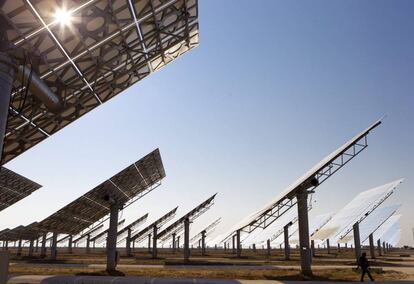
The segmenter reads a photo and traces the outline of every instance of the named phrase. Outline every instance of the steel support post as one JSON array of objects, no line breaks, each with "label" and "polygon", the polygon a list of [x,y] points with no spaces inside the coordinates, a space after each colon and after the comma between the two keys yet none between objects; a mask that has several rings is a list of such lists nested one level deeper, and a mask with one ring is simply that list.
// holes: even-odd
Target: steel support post
[{"label": "steel support post", "polygon": [[340,247],[340,243],[338,243],[337,246],[337,251],[340,252],[341,248]]},{"label": "steel support post", "polygon": [[187,262],[189,261],[190,255],[190,249],[189,244],[190,238],[189,240],[190,232],[190,222],[189,218],[186,218],[184,221],[184,261]]},{"label": "steel support post", "polygon": [[87,235],[86,244],[86,253],[90,253],[90,234]]},{"label": "steel support post", "polygon": [[153,237],[152,254],[152,258],[155,259],[157,258],[157,252],[158,254],[157,245],[157,237],[158,233],[157,230],[158,230],[157,226],[154,226],[153,229]]},{"label": "steel support post", "polygon": [[52,236],[51,253],[51,260],[56,260],[57,256],[57,240],[58,234],[55,232],[54,231]]},{"label": "steel support post", "polygon": [[38,244],[39,238],[36,239],[35,248],[35,252],[38,252]]},{"label": "steel support post", "polygon": [[34,246],[34,239],[31,239],[29,242],[29,251],[28,256],[31,257],[33,256]]},{"label": "steel support post", "polygon": [[70,253],[71,255],[72,251],[73,242],[72,244],[73,239],[73,236],[71,235],[69,236],[68,247],[68,253]]},{"label": "steel support post", "polygon": [[311,249],[313,258],[315,255],[316,257],[315,246],[314,240],[311,240]]},{"label": "steel support post", "polygon": [[180,236],[177,236],[177,250],[180,251]]},{"label": "steel support post", "polygon": [[172,248],[174,254],[176,251],[176,233],[172,233]]},{"label": "steel support post", "polygon": [[327,247],[327,253],[330,254],[330,241],[329,237],[326,241]]},{"label": "steel support post", "polygon": [[305,189],[297,193],[297,197],[298,220],[299,234],[300,253],[301,263],[301,270],[302,274],[307,275],[312,275],[311,262],[311,258],[312,258],[309,241],[310,237],[309,236],[308,208],[308,193]]},{"label": "steel support post", "polygon": [[201,248],[202,256],[205,256],[206,255],[206,251],[205,242],[206,232],[204,231],[202,231],[201,236]]},{"label": "steel support post", "polygon": [[151,242],[152,234],[149,234],[148,237],[148,252],[151,253]]},{"label": "steel support post", "polygon": [[285,260],[289,260],[290,258],[290,253],[289,236],[289,225],[285,225],[284,228],[284,254]]},{"label": "steel support post", "polygon": [[253,244],[252,247],[254,254],[256,251],[256,244]]},{"label": "steel support post", "polygon": [[236,235],[237,252],[237,257],[240,258],[241,256],[242,249],[240,235],[241,234],[240,230],[237,230]]},{"label": "steel support post", "polygon": [[41,255],[40,253],[41,258],[47,257],[46,256],[46,239],[47,233],[45,233],[47,232],[43,233],[42,238],[41,251]]},{"label": "steel support post", "polygon": [[126,244],[126,255],[128,256],[132,256],[131,249],[131,230],[129,227],[127,231]]},{"label": "steel support post", "polygon": [[107,242],[106,246],[107,252],[107,262],[106,269],[108,272],[117,270],[116,269],[117,261],[117,246],[116,248],[117,242],[117,231],[118,221],[119,205],[115,203],[110,206],[110,214],[109,227],[107,235]]},{"label": "steel support post", "polygon": [[20,256],[22,253],[22,239],[19,239],[18,244],[17,256]]},{"label": "steel support post", "polygon": [[270,256],[271,254],[271,250],[270,239],[267,239],[267,255]]},{"label": "steel support post", "polygon": [[374,241],[372,232],[369,236],[369,243],[370,251],[370,255],[372,259],[375,259],[375,252]]},{"label": "steel support post", "polygon": [[377,243],[378,255],[381,256],[382,256],[381,245],[381,240],[379,239],[378,238]]},{"label": "steel support post", "polygon": [[383,243],[383,254],[385,255],[386,254],[385,241],[383,241],[382,245]]},{"label": "steel support post", "polygon": [[358,263],[359,258],[361,255],[361,247],[360,240],[359,223],[357,222],[353,225],[353,229],[354,243],[355,249],[354,247],[356,260]]},{"label": "steel support post", "polygon": [[236,254],[236,243],[235,245],[236,242],[235,237],[236,239],[236,235],[233,235],[232,238],[232,253],[235,254]]}]

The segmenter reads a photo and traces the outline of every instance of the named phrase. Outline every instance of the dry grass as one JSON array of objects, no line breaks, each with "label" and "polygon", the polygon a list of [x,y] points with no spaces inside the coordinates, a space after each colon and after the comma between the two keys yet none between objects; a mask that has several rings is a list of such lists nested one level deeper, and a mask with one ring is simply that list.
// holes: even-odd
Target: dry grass
[{"label": "dry grass", "polygon": [[[119,271],[126,276],[165,277],[184,278],[210,278],[233,279],[242,279],[297,280],[304,280],[339,281],[358,281],[360,273],[352,269],[332,269],[316,270],[313,277],[309,278],[300,274],[299,270],[295,269],[267,269],[263,270],[245,269],[220,269],[196,268],[192,269],[172,268],[165,268],[161,269],[153,268],[136,268],[130,269],[126,268]],[[10,274],[26,274],[49,275],[106,275],[108,274],[100,269],[84,268],[41,267],[31,267],[14,266],[10,267]],[[405,279],[406,275],[402,273],[394,271],[387,271],[385,272],[373,272],[373,276],[377,281],[398,280]]]}]

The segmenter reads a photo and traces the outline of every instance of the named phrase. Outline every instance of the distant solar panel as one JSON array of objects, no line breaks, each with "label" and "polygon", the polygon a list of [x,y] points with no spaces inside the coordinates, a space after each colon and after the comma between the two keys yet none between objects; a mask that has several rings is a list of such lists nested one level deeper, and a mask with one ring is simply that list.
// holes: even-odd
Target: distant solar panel
[{"label": "distant solar panel", "polygon": [[42,221],[40,223],[43,229],[52,232],[68,234],[77,234],[100,220],[110,212],[110,203],[107,197],[110,196],[119,204],[123,204],[133,202],[160,185],[161,180],[165,177],[165,173],[162,162],[159,150],[157,149],[147,155],[104,182]]},{"label": "distant solar panel", "polygon": [[[0,2],[2,24],[8,44],[6,52],[13,58],[17,53],[21,54],[19,66],[25,66],[35,73],[61,100],[61,109],[52,111],[19,80],[15,80],[11,97],[10,110],[5,138],[2,163],[9,161],[121,92],[198,45],[198,0],[90,0],[86,1],[70,0],[66,1],[48,0],[6,0]],[[66,26],[61,20],[67,19]]]},{"label": "distant solar panel", "polygon": [[22,176],[4,167],[0,167],[0,211],[8,207],[22,199],[26,197],[41,187],[42,186]]},{"label": "distant solar panel", "polygon": [[400,183],[404,180],[400,179],[384,185],[365,191],[360,193],[343,208],[338,213],[334,215],[332,219],[311,238],[315,240],[324,240],[332,237],[332,242],[339,242],[344,238],[352,231],[352,227],[356,222],[360,222],[368,216],[392,194]]},{"label": "distant solar panel", "polygon": [[400,230],[400,222],[401,214],[397,214],[399,215],[394,215],[392,216],[374,232],[374,237],[375,239],[379,239],[387,241],[394,235],[396,231]]},{"label": "distant solar panel", "polygon": [[376,209],[373,213],[372,213],[363,221],[361,223],[359,227],[361,244],[362,243],[363,243],[367,240],[368,240],[370,234],[373,233],[384,223],[392,216],[396,213],[396,212],[401,206],[401,204],[395,204],[393,205],[392,205]]},{"label": "distant solar panel", "polygon": [[175,216],[178,207],[176,207],[170,211],[140,231],[135,233],[131,235],[131,241],[139,243],[140,242],[146,238],[150,233],[151,235],[154,226],[157,226],[157,228],[160,228]]},{"label": "distant solar panel", "polygon": [[174,222],[158,234],[158,238],[162,241],[164,241],[170,236],[174,233],[178,234],[178,233],[183,231],[184,229],[184,221],[188,218],[191,222],[193,221],[209,209],[214,203],[214,199],[217,194],[217,193],[212,196],[187,213],[179,219]]},{"label": "distant solar panel", "polygon": [[202,237],[203,231],[205,235],[205,237],[207,237],[212,233],[213,233],[215,229],[221,221],[221,218],[218,218],[211,223],[199,233],[194,236],[190,239],[190,244],[196,244]]}]

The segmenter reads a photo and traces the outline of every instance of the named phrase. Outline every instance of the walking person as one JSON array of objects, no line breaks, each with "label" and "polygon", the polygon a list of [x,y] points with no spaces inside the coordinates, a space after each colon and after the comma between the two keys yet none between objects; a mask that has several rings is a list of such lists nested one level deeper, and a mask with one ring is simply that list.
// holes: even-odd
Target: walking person
[{"label": "walking person", "polygon": [[369,263],[365,252],[363,252],[358,261],[358,267],[360,267],[362,271],[361,278],[361,282],[364,282],[364,278],[365,274],[367,274],[371,281],[375,281],[372,276],[369,270]]}]

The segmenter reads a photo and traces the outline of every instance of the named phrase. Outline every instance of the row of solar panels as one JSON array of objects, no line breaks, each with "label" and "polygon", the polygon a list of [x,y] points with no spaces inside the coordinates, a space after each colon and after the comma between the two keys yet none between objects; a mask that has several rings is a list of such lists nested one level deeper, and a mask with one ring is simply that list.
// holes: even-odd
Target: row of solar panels
[{"label": "row of solar panels", "polygon": [[[399,221],[400,215],[396,214],[401,205],[397,204],[382,206],[386,199],[394,193],[398,186],[404,180],[400,179],[392,182],[360,193],[343,208],[335,214],[329,213],[310,218],[309,229],[311,238],[318,244],[326,244],[326,240],[329,239],[332,246],[338,243],[353,243],[352,227],[357,222],[359,223],[361,243],[367,242],[369,235],[372,233],[376,239],[383,237],[386,232],[381,229],[389,226],[389,222],[393,223]],[[244,245],[249,246],[254,244],[259,245],[264,245],[269,239],[272,246],[277,246],[284,245],[284,236],[279,232],[281,228],[290,223],[289,236],[291,243],[298,243],[299,235],[298,231],[297,216],[295,210],[291,210],[264,230],[255,232],[246,236],[242,241]],[[400,229],[397,229],[393,232],[397,233]],[[392,239],[398,242],[397,238]],[[309,206],[310,210],[313,207]]]},{"label": "row of solar panels", "polygon": [[40,222],[35,222],[27,226],[20,226],[16,228],[4,230],[0,238],[9,239],[23,238],[24,239],[30,239],[38,237],[45,232],[53,232],[74,235],[78,234],[84,230],[97,222],[109,214],[109,198],[113,199],[120,204],[128,205],[160,185],[161,180],[165,177],[165,173],[162,162],[159,150],[156,149],[144,157],[132,164],[64,207]]}]

